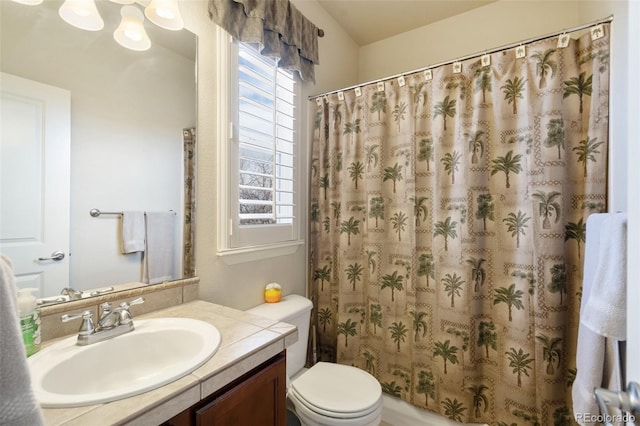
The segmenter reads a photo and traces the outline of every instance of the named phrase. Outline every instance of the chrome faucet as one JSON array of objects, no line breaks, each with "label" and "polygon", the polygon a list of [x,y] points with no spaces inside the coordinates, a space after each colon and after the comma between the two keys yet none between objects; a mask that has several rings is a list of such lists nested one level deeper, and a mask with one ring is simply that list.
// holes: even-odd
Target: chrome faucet
[{"label": "chrome faucet", "polygon": [[121,335],[134,330],[134,326],[129,308],[133,305],[144,303],[144,298],[138,298],[129,302],[123,302],[117,308],[111,309],[111,304],[106,302],[101,305],[102,312],[96,326],[93,321],[93,313],[88,310],[78,314],[66,314],[61,316],[62,323],[81,318],[82,322],[78,333],[77,344],[81,346],[88,345]]}]

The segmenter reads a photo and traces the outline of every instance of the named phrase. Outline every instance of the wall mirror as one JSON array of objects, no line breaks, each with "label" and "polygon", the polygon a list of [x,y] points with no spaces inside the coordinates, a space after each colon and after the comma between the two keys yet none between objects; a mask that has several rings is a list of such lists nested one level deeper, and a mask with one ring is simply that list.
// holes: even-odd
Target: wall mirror
[{"label": "wall mirror", "polygon": [[[38,298],[58,295],[60,288],[70,287],[80,291],[94,290],[125,283],[140,282],[142,278],[142,253],[121,254],[121,211],[174,211],[176,216],[175,279],[188,278],[182,274],[182,232],[184,195],[183,130],[196,127],[196,36],[187,30],[173,31],[162,29],[145,19],[144,26],[152,44],[150,49],[143,52],[129,50],[116,43],[112,34],[119,24],[122,5],[107,0],[97,0],[96,4],[105,24],[101,31],[85,31],[67,24],[57,13],[63,0],[48,0],[39,5],[31,6],[11,1],[0,1],[1,72],[67,90],[70,94],[70,170],[68,249],[64,262],[68,262],[68,277],[64,283],[29,275],[17,276],[19,287],[39,287]],[[30,194],[30,188],[19,176],[3,175],[3,198],[15,187],[20,197]],[[1,199],[4,217],[26,216],[24,211],[12,211],[7,199]],[[57,186],[55,181],[36,183],[46,192]],[[117,213],[91,217],[91,209]],[[3,238],[12,231],[3,218]],[[3,167],[10,161],[4,154]]]}]

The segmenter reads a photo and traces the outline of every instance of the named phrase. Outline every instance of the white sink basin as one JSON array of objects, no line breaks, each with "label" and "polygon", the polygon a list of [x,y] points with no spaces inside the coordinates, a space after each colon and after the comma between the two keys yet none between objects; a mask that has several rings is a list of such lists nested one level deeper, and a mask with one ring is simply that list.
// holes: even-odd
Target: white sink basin
[{"label": "white sink basin", "polygon": [[42,407],[74,407],[108,402],[136,395],[159,387],[185,376],[206,362],[218,349],[221,339],[219,331],[212,325],[199,320],[180,318],[160,318],[162,319],[134,320],[135,330],[120,336],[86,346],[76,346],[76,336],[65,339],[46,348],[28,359],[34,392]]}]

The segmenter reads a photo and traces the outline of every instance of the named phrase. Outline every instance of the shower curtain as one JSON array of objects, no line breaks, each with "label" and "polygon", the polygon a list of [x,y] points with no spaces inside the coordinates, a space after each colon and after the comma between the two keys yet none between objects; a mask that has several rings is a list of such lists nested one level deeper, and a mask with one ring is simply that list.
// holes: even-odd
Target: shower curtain
[{"label": "shower curtain", "polygon": [[319,359],[356,366],[376,376],[385,392],[458,421],[497,424],[572,424],[570,390],[575,373],[576,340],[581,292],[583,254],[587,216],[606,209],[608,129],[609,25],[603,24],[593,39],[590,32],[560,48],[557,36],[476,58],[325,96],[318,100],[311,161],[310,250],[310,282]]},{"label": "shower curtain", "polygon": [[196,182],[196,155],[197,151],[196,138],[196,128],[185,128],[183,131],[183,156],[184,178],[184,212],[183,235],[183,260],[182,258],[183,267],[182,276],[188,278],[196,276],[195,263],[195,246]]}]

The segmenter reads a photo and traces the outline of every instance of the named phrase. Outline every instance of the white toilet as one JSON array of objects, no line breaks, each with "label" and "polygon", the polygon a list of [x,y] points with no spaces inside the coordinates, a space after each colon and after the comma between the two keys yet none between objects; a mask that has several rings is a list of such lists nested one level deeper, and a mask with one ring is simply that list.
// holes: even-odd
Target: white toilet
[{"label": "white toilet", "polygon": [[299,295],[288,295],[277,303],[264,303],[248,310],[250,313],[295,325],[298,329],[298,341],[287,349],[286,363],[288,383],[288,397],[303,425],[308,426],[377,426],[381,424],[383,407],[381,386],[377,380],[368,373],[355,367],[331,363],[320,362],[308,369],[304,369],[309,334],[310,314],[312,307],[311,301]]}]

